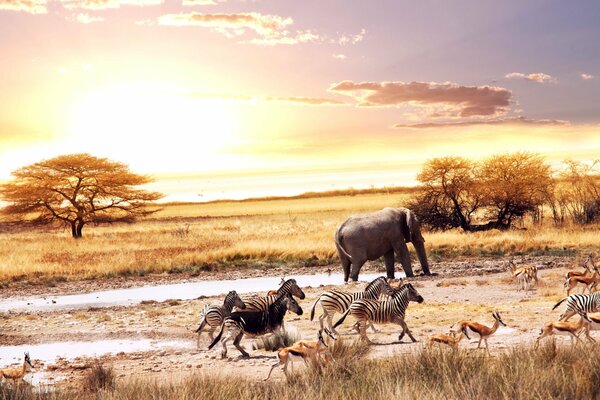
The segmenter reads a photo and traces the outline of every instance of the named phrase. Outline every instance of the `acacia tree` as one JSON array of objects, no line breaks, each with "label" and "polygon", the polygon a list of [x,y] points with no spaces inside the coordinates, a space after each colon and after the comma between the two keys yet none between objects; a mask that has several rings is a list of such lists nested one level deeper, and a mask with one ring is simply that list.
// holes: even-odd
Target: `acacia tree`
[{"label": "acacia tree", "polygon": [[73,239],[82,237],[82,229],[87,224],[96,224],[110,222],[131,222],[137,217],[147,215],[155,211],[148,209],[147,203],[161,198],[162,194],[139,189],[135,187],[152,181],[149,177],[130,172],[127,165],[84,153],[65,155],[42,161],[20,168],[12,173],[14,180],[0,186],[0,198],[8,203],[3,213],[33,222],[45,224],[58,222],[70,227]]},{"label": "acacia tree", "polygon": [[460,226],[463,230],[470,230],[473,215],[481,205],[481,197],[476,179],[477,163],[461,157],[444,157],[427,161],[416,179],[423,185],[420,193],[410,206],[417,214],[422,222],[434,229],[448,229]]},{"label": "acacia tree", "polygon": [[554,183],[552,176],[551,168],[541,155],[525,152],[492,156],[483,162],[481,169],[481,181],[485,204],[488,208],[488,216],[491,220],[488,224],[490,228],[505,229],[510,228],[515,219],[522,217],[526,214],[535,212],[548,198]]}]

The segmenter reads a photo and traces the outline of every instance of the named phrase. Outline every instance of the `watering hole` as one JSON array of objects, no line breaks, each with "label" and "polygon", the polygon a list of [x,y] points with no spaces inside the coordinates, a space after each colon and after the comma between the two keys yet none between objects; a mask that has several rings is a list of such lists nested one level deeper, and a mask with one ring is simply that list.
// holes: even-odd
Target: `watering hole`
[{"label": "watering hole", "polygon": [[[281,280],[280,276],[242,279],[200,281],[172,284],[155,285],[132,288],[90,292],[91,293],[57,296],[33,297],[16,298],[3,300],[0,304],[0,311],[49,311],[95,307],[128,306],[138,304],[143,301],[155,301],[160,302],[170,299],[190,300],[203,296],[212,296],[224,294],[231,290],[235,290],[240,294],[256,292],[264,292],[277,288]],[[290,276],[289,278],[295,278],[300,287],[317,287],[321,285],[339,285],[343,283],[343,274],[315,274]],[[360,281],[371,281],[382,274],[364,274],[360,276]]]}]

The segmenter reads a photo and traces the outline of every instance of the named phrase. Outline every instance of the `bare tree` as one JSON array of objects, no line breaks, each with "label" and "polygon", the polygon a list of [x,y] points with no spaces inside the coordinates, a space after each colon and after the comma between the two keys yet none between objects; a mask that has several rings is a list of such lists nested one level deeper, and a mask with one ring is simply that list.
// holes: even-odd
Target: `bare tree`
[{"label": "bare tree", "polygon": [[135,188],[151,181],[149,177],[130,172],[127,165],[104,158],[98,158],[88,154],[70,154],[42,161],[20,168],[12,173],[14,180],[0,186],[0,198],[8,203],[3,212],[27,221],[44,224],[58,222],[70,227],[73,239],[82,237],[82,230],[85,225],[91,223],[95,224],[122,221],[129,222],[140,216],[147,215],[155,211],[148,208],[148,202],[160,199],[162,194]]}]

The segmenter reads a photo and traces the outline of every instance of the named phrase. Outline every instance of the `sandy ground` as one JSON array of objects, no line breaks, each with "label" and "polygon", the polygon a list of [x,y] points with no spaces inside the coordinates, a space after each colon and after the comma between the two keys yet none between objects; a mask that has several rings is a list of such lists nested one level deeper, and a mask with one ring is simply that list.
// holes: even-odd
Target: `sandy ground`
[{"label": "sandy ground", "polygon": [[[177,341],[181,347],[139,352],[121,352],[100,357],[100,363],[112,365],[119,379],[134,377],[148,377],[164,380],[165,376],[175,379],[195,371],[215,371],[247,376],[253,379],[264,379],[276,358],[275,352],[252,350],[254,340],[246,338],[241,343],[251,354],[251,358],[243,359],[235,348],[229,344],[228,359],[220,360],[221,344],[208,351],[209,338],[206,333],[201,337],[200,348],[196,347],[196,336],[193,332],[197,325],[198,314],[205,304],[221,304],[223,296],[185,301],[176,300],[125,307],[96,308],[85,310],[41,312],[10,312],[1,314],[0,346],[31,345],[55,342],[57,346],[66,341],[94,341],[110,339],[152,339],[158,341]],[[565,272],[572,268],[572,258],[530,257],[516,262],[526,262],[538,265],[540,282],[529,294],[517,290],[502,260],[468,260],[461,262],[432,264],[432,271],[439,273],[434,277],[418,277],[413,280],[414,285],[426,301],[422,304],[411,303],[405,319],[419,342],[412,344],[407,337],[402,344],[397,341],[399,326],[379,325],[380,333],[368,333],[368,337],[378,344],[372,346],[369,357],[377,358],[419,349],[431,334],[447,332],[453,323],[462,319],[470,319],[489,325],[493,322],[491,312],[497,309],[508,326],[500,329],[489,341],[491,354],[517,344],[534,342],[544,322],[557,319],[564,307],[551,311],[552,306],[564,295],[563,285]],[[213,273],[202,277],[148,277],[138,280],[119,280],[64,283],[51,288],[37,287],[34,295],[75,293],[180,280],[230,279],[243,276],[229,273]],[[31,356],[36,366],[33,372],[48,382],[59,382],[63,384],[77,384],[87,369],[96,362],[95,358],[80,358],[70,361],[61,359],[43,364],[32,351]],[[305,339],[314,339],[319,326],[317,320],[310,322],[310,307],[321,292],[335,287],[350,291],[362,289],[364,283],[346,285],[305,288],[306,300],[299,301],[305,313],[300,317],[290,313],[286,317],[286,326]],[[354,340],[357,336],[350,331],[353,321],[350,317],[339,329],[344,340]],[[271,270],[268,275],[307,273],[307,269],[291,270]],[[23,291],[7,289],[0,296],[4,299],[23,295]],[[477,342],[464,340],[460,346],[475,350]],[[315,272],[324,272],[337,266],[311,268]],[[371,265],[364,272],[381,271],[381,266]],[[281,371],[274,371],[272,379],[284,379]],[[265,275],[263,271],[245,272],[244,277],[255,274]],[[0,364],[5,365],[11,363],[2,356],[0,347]],[[321,314],[320,306],[317,306],[316,316]]]}]

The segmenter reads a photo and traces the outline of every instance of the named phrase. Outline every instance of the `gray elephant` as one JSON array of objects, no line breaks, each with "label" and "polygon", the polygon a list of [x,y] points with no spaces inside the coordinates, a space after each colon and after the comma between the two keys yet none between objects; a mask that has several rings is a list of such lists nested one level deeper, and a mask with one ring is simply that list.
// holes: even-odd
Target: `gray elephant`
[{"label": "gray elephant", "polygon": [[367,260],[375,260],[384,255],[387,274],[387,278],[394,278],[394,253],[401,263],[407,277],[414,276],[411,265],[410,256],[406,243],[412,242],[417,254],[424,275],[430,274],[424,243],[425,241],[421,233],[420,224],[413,212],[405,208],[384,208],[383,210],[363,215],[353,215],[340,225],[335,235],[335,242],[344,272],[344,281],[347,282],[349,277],[357,282],[360,269]]}]

